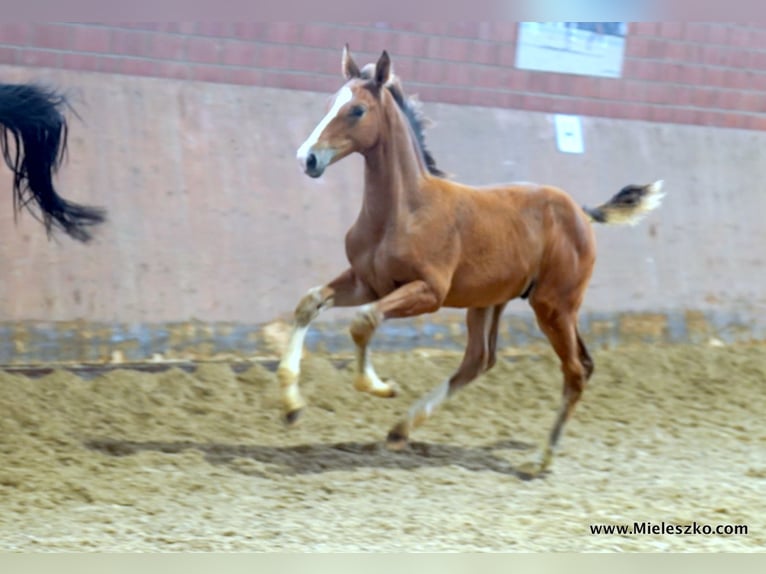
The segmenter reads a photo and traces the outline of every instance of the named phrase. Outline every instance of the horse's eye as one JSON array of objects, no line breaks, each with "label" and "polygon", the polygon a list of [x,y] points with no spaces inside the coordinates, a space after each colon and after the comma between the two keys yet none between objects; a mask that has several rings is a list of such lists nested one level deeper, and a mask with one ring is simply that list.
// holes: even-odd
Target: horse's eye
[{"label": "horse's eye", "polygon": [[352,107],[349,113],[350,116],[354,118],[359,118],[363,116],[366,111],[365,107],[361,105],[357,105],[353,107]]}]

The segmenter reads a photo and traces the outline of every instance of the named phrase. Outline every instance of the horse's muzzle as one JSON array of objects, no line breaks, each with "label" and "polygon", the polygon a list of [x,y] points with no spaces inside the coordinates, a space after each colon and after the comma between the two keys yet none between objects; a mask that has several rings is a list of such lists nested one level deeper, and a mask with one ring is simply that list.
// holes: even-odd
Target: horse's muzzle
[{"label": "horse's muzzle", "polygon": [[335,154],[331,149],[322,149],[318,150],[311,150],[303,157],[299,154],[298,159],[305,174],[313,178],[317,178],[321,176],[332,161]]}]

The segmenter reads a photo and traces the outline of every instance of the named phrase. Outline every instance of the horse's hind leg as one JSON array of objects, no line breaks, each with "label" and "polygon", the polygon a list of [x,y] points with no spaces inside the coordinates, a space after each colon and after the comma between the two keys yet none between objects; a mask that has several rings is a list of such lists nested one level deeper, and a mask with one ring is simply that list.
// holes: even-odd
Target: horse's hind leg
[{"label": "horse's hind leg", "polygon": [[310,324],[322,311],[331,307],[349,307],[365,304],[375,299],[375,295],[358,279],[350,268],[325,286],[310,289],[299,302],[294,313],[294,323],[288,345],[282,357],[277,370],[277,375],[281,389],[285,420],[289,424],[295,423],[305,405],[305,400],[301,396],[298,383],[301,359],[305,338]]},{"label": "horse's hind leg", "polygon": [[562,403],[552,428],[539,465],[526,465],[520,470],[531,475],[537,475],[546,470],[552,461],[554,451],[560,439],[565,423],[570,417],[594,368],[593,362],[578,332],[576,311],[569,309],[559,309],[539,300],[530,301],[535,312],[539,326],[548,339],[560,360],[564,379]]},{"label": "horse's hind leg", "polygon": [[495,352],[499,319],[503,306],[487,308],[472,308],[468,310],[466,317],[468,340],[464,356],[459,368],[450,378],[434,388],[411,406],[405,419],[394,426],[388,434],[387,441],[389,448],[398,449],[405,445],[411,432],[426,421],[437,406],[458,390],[472,381],[479,375],[492,367],[495,362]]}]

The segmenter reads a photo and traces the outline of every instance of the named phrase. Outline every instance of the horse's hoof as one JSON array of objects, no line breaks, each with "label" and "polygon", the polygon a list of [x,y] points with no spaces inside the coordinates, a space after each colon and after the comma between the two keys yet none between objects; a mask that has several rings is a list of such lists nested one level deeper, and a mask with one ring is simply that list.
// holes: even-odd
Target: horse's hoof
[{"label": "horse's hoof", "polygon": [[517,468],[517,472],[520,478],[524,480],[531,480],[536,478],[540,478],[545,472],[546,468],[539,463],[528,462],[523,464]]},{"label": "horse's hoof", "polygon": [[408,444],[408,437],[400,425],[398,425],[388,433],[386,440],[386,446],[389,450],[398,451],[402,450]]},{"label": "horse's hoof", "polygon": [[294,426],[298,422],[303,412],[303,408],[298,408],[288,412],[284,416],[284,421],[287,426],[290,427]]},{"label": "horse's hoof", "polygon": [[391,380],[385,381],[389,388],[387,394],[378,395],[384,398],[393,398],[397,397],[400,393],[400,387],[396,382]]}]

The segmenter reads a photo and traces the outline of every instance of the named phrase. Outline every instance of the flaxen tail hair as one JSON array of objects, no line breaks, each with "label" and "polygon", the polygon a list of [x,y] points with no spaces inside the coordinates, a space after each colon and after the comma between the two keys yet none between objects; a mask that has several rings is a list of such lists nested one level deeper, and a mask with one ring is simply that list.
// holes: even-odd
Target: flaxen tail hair
[{"label": "flaxen tail hair", "polygon": [[621,225],[622,224],[635,225],[649,212],[659,207],[664,196],[663,181],[659,180],[653,183],[644,186],[634,185],[629,185],[625,187],[607,202],[594,208],[582,207],[592,221],[605,224]]},{"label": "flaxen tail hair", "polygon": [[92,238],[89,228],[105,221],[105,211],[100,208],[82,205],[66,200],[57,193],[53,183],[53,177],[64,160],[67,148],[68,128],[63,109],[69,106],[66,96],[54,90],[33,84],[0,84],[0,146],[4,160],[13,173],[14,210],[16,215],[25,208],[35,217],[41,220],[50,236],[54,228],[59,229],[78,241],[87,242]]}]

